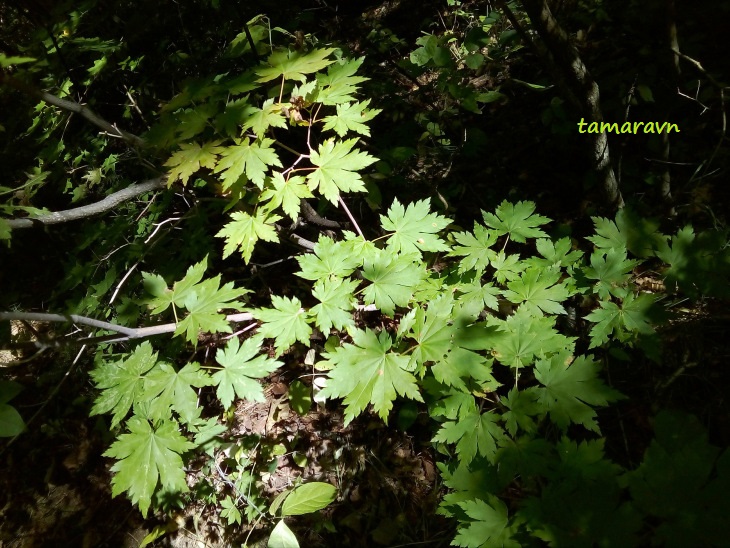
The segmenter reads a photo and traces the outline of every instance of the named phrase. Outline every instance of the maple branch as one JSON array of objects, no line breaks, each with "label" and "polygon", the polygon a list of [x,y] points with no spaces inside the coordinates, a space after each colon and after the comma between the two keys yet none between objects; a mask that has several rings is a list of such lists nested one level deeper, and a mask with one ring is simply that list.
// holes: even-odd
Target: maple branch
[{"label": "maple branch", "polygon": [[161,189],[166,186],[168,177],[164,175],[141,183],[131,185],[106,197],[98,202],[72,209],[40,215],[34,217],[11,219],[2,219],[13,229],[28,228],[39,225],[45,225],[58,224],[94,216],[105,212],[115,207],[121,203],[149,191]]},{"label": "maple branch", "polygon": [[0,84],[6,84],[18,90],[28,94],[56,107],[78,114],[107,133],[111,135],[119,137],[132,146],[142,147],[145,143],[143,139],[136,135],[120,129],[99,116],[86,106],[70,100],[60,98],[52,94],[36,88],[3,72],[0,72]]}]

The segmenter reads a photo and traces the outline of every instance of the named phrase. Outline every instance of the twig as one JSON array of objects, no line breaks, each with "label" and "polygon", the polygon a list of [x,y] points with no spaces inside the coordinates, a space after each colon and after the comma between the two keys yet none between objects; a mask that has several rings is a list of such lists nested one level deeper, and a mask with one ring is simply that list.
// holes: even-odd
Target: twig
[{"label": "twig", "polygon": [[363,233],[357,223],[344,201],[341,197],[338,197],[339,204],[345,211],[352,223],[357,232],[361,237],[365,238]]}]

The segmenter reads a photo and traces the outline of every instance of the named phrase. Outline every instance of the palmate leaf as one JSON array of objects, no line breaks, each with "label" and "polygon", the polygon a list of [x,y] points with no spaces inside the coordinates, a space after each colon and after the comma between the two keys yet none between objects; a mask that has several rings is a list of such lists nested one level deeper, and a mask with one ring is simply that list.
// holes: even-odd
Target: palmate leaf
[{"label": "palmate leaf", "polygon": [[429,200],[423,200],[410,204],[405,209],[396,198],[390,208],[387,216],[380,216],[382,226],[385,231],[394,233],[388,237],[388,247],[396,252],[409,253],[419,253],[423,251],[437,252],[447,250],[448,246],[436,235],[450,224],[451,220],[434,213],[430,213]]},{"label": "palmate leaf", "polygon": [[350,275],[361,263],[361,259],[354,253],[346,243],[336,242],[327,236],[320,236],[318,242],[314,245],[313,253],[296,257],[301,269],[296,275],[308,280],[315,281],[331,277],[343,278]]},{"label": "palmate leaf", "polygon": [[223,189],[226,190],[233,186],[239,179],[243,175],[260,189],[263,189],[266,172],[270,166],[282,167],[281,162],[271,145],[275,142],[271,139],[265,138],[252,142],[245,137],[239,140],[235,140],[235,144],[224,148],[220,154],[221,158],[214,169],[214,173],[222,173],[223,176],[221,182]]},{"label": "palmate leaf", "polygon": [[379,309],[387,314],[392,315],[396,306],[406,306],[412,298],[415,286],[425,277],[426,273],[417,255],[396,255],[381,251],[374,260],[365,260],[363,267],[363,277],[373,283],[363,290],[364,301],[369,304],[374,303]]},{"label": "palmate leaf", "polygon": [[645,334],[654,334],[655,312],[653,309],[656,297],[650,294],[643,294],[636,296],[630,292],[623,301],[620,306],[612,301],[599,301],[600,308],[594,310],[586,316],[587,320],[595,323],[590,332],[591,342],[589,348],[597,347],[608,341],[608,337],[614,333],[618,336],[619,340],[625,340],[627,336],[634,333]]},{"label": "palmate leaf", "polygon": [[186,424],[190,424],[199,416],[200,410],[197,403],[199,394],[193,389],[212,385],[213,381],[208,374],[201,370],[198,363],[193,362],[185,365],[181,370],[177,371],[170,364],[161,363],[145,376],[144,389],[142,396],[142,400],[151,400],[149,411],[150,415],[160,419],[169,419],[171,410],[175,410]]},{"label": "palmate leaf", "polygon": [[216,395],[225,408],[229,407],[236,397],[253,401],[261,402],[265,399],[262,386],[257,380],[264,377],[282,365],[283,362],[271,359],[266,355],[260,355],[262,337],[252,337],[239,344],[238,338],[232,338],[224,349],[218,349],[216,353],[216,360],[223,369],[213,374],[213,380],[217,387]]},{"label": "palmate leaf", "polygon": [[197,143],[184,143],[180,145],[180,150],[176,152],[166,161],[164,165],[171,168],[168,180],[168,185],[172,184],[175,180],[180,180],[184,186],[186,185],[190,177],[202,168],[214,169],[219,156],[226,148],[219,146],[222,141],[214,141],[200,145]]},{"label": "palmate leaf", "polygon": [[316,324],[326,337],[329,333],[332,327],[339,330],[354,326],[354,321],[351,313],[355,300],[354,293],[358,285],[358,281],[332,278],[327,277],[316,282],[311,294],[321,302],[310,309],[310,313],[316,315]]},{"label": "palmate leaf", "polygon": [[529,238],[547,238],[547,234],[541,229],[536,228],[551,221],[549,218],[534,213],[536,207],[534,202],[522,201],[512,204],[505,200],[497,209],[494,214],[482,212],[485,224],[495,230],[498,235],[508,234],[513,241],[523,243]]},{"label": "palmate leaf", "polygon": [[572,251],[573,244],[570,238],[566,237],[555,241],[543,238],[536,240],[535,244],[538,251],[542,257],[531,257],[526,259],[525,263],[532,267],[544,268],[547,267],[567,267],[573,264],[583,256],[583,252],[578,250]]},{"label": "palmate leaf", "polygon": [[365,186],[360,175],[357,171],[361,170],[377,161],[377,159],[362,151],[353,148],[357,142],[356,138],[344,141],[335,141],[330,139],[321,144],[317,151],[312,150],[310,154],[310,162],[318,167],[307,175],[309,188],[313,191],[318,189],[319,193],[335,205],[341,192],[362,192],[366,190]]},{"label": "palmate leaf", "polygon": [[362,102],[338,104],[336,108],[336,114],[328,116],[323,119],[324,125],[322,130],[334,130],[341,137],[345,136],[348,131],[353,131],[362,135],[370,136],[370,129],[366,124],[382,111],[379,109],[369,109],[370,98]]},{"label": "palmate leaf", "polygon": [[607,300],[611,295],[621,298],[625,297],[629,291],[626,286],[631,277],[631,272],[640,262],[636,260],[628,260],[626,248],[622,246],[611,248],[604,252],[596,251],[590,257],[591,266],[582,268],[584,275],[591,280],[595,280],[594,289],[602,300]]},{"label": "palmate leaf", "polygon": [[447,255],[451,257],[464,257],[460,260],[459,267],[459,272],[463,273],[470,270],[474,270],[480,274],[484,272],[489,265],[491,260],[496,259],[496,252],[491,248],[497,241],[498,236],[497,232],[490,230],[480,224],[475,223],[473,234],[468,232],[462,232],[454,234],[454,238],[457,243]]},{"label": "palmate leaf", "polygon": [[557,283],[563,273],[557,268],[542,268],[532,267],[523,272],[520,278],[507,284],[509,289],[503,292],[504,297],[515,304],[523,304],[524,308],[536,315],[541,315],[541,311],[550,314],[565,314],[565,309],[560,303],[570,297],[570,292],[563,283]]},{"label": "palmate leaf", "polygon": [[263,322],[259,329],[259,334],[266,338],[275,338],[275,346],[278,357],[295,342],[299,341],[308,346],[312,329],[307,321],[308,315],[307,311],[303,309],[300,301],[296,297],[290,298],[273,295],[272,300],[273,309],[258,309],[253,311],[254,317]]},{"label": "palmate leaf", "polygon": [[230,216],[234,219],[223,227],[215,236],[226,238],[226,242],[224,247],[223,258],[230,256],[235,250],[241,250],[244,262],[249,263],[256,243],[260,240],[275,242],[279,241],[274,223],[282,219],[279,215],[271,214],[262,209],[258,209],[253,216],[243,211],[235,211]]},{"label": "palmate leaf", "polygon": [[244,132],[248,129],[251,129],[259,139],[262,139],[267,130],[271,127],[276,127],[285,129],[288,127],[286,120],[281,113],[281,106],[278,104],[274,104],[274,99],[272,98],[264,102],[261,108],[252,106],[244,112],[246,116],[240,132]]},{"label": "palmate leaf", "polygon": [[101,394],[97,397],[90,413],[92,416],[112,412],[111,424],[112,428],[119,424],[126,416],[133,404],[141,399],[144,389],[145,376],[157,363],[158,354],[154,352],[150,343],[146,341],[141,344],[125,359],[112,363],[104,363],[94,368],[90,374],[98,389],[102,390]]},{"label": "palmate leaf", "polygon": [[433,438],[433,442],[456,444],[456,450],[460,460],[468,464],[478,455],[483,456],[493,463],[498,443],[507,437],[502,427],[498,424],[500,419],[498,415],[492,412],[481,413],[475,408],[459,417],[457,421],[446,421]]},{"label": "palmate leaf", "polygon": [[294,221],[298,220],[300,209],[300,203],[303,198],[309,198],[314,197],[305,183],[305,178],[298,176],[292,176],[285,179],[283,175],[279,172],[274,172],[271,177],[267,180],[267,185],[265,189],[261,194],[259,198],[259,203],[269,201],[266,205],[267,210],[272,211],[278,207],[281,206],[285,213]]},{"label": "palmate leaf", "polygon": [[428,304],[428,312],[419,307],[415,311],[412,326],[407,336],[415,340],[416,344],[411,353],[411,369],[415,369],[416,365],[422,365],[427,362],[438,362],[446,355],[453,345],[452,339],[455,332],[455,327],[449,323],[453,306],[453,300],[450,294],[445,294],[436,300]]},{"label": "palmate leaf", "polygon": [[570,352],[565,351],[555,355],[551,358],[539,360],[535,365],[535,378],[544,386],[536,389],[539,404],[548,411],[551,419],[561,430],[566,430],[570,423],[580,424],[592,431],[600,434],[600,430],[595,420],[596,414],[594,406],[605,406],[609,403],[624,398],[619,392],[608,386],[599,378],[600,364],[585,356],[574,358]]},{"label": "palmate leaf", "polygon": [[393,342],[389,334],[385,332],[378,334],[368,329],[355,331],[352,336],[353,344],[347,343],[324,355],[325,359],[335,366],[330,370],[327,385],[320,393],[321,397],[332,398],[344,397],[345,411],[345,424],[348,424],[370,404],[383,420],[387,423],[389,414],[397,394],[419,401],[423,401],[418,389],[415,377],[407,371],[409,358],[390,351]]},{"label": "palmate leaf", "polygon": [[194,444],[186,440],[180,433],[177,422],[167,420],[153,428],[147,420],[134,416],[128,422],[129,433],[121,434],[104,455],[118,460],[111,469],[114,474],[112,481],[112,495],[115,496],[126,490],[132,502],[138,505],[142,514],[146,516],[151,503],[152,496],[159,482],[165,490],[176,492],[184,492],[188,490],[181,454],[193,448]]},{"label": "palmate leaf", "polygon": [[326,74],[316,74],[316,81],[319,90],[316,96],[312,100],[325,105],[337,105],[349,102],[354,101],[360,83],[368,80],[368,78],[354,75],[364,60],[364,56],[363,58],[347,60],[343,59],[329,66]]},{"label": "palmate leaf", "polygon": [[518,524],[509,527],[509,518],[507,506],[498,497],[486,494],[487,500],[478,499],[461,502],[458,505],[462,510],[472,521],[463,524],[459,527],[458,532],[451,545],[465,548],[486,547],[519,548],[523,545],[512,537],[518,532]]},{"label": "palmate leaf", "polygon": [[256,73],[259,77],[256,82],[263,83],[281,77],[285,80],[296,80],[302,82],[306,81],[305,74],[315,73],[320,70],[335,62],[327,57],[335,51],[334,47],[324,49],[315,49],[306,54],[296,51],[280,51],[272,53],[266,61],[270,67],[266,67],[257,69]]},{"label": "palmate leaf", "polygon": [[185,333],[187,340],[192,343],[196,342],[200,331],[212,333],[220,332],[231,333],[231,328],[224,315],[220,313],[221,309],[226,308],[240,310],[241,304],[235,300],[249,291],[233,287],[232,281],[219,288],[221,276],[219,275],[214,278],[208,279],[196,285],[194,289],[188,293],[181,305],[188,310],[188,314],[178,325],[175,331],[175,335]]}]

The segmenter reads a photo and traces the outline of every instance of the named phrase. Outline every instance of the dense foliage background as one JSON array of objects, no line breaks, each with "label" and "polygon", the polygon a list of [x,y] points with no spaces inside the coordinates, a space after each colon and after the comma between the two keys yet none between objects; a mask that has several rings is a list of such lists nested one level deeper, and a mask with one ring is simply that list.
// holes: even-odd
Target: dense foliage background
[{"label": "dense foliage background", "polygon": [[[295,5],[206,0],[173,3],[33,1],[0,3],[0,151],[0,379],[1,543],[9,545],[142,545],[397,546],[425,543],[436,546],[723,545],[730,502],[727,305],[729,295],[727,90],[728,58],[722,47],[730,18],[730,2],[697,2],[686,12],[669,0],[604,2],[599,0],[299,2]],[[580,134],[580,121],[672,122],[680,133]]]}]

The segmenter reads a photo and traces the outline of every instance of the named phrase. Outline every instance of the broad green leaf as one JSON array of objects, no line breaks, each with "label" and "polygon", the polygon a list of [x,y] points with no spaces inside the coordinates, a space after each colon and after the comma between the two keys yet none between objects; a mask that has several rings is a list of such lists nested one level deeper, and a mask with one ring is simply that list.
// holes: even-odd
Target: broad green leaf
[{"label": "broad green leaf", "polygon": [[352,336],[353,344],[347,343],[324,355],[325,359],[333,364],[334,368],[329,371],[329,379],[326,387],[320,393],[321,397],[330,398],[344,397],[345,411],[345,424],[349,424],[352,419],[364,411],[368,404],[372,403],[374,409],[386,423],[392,406],[397,394],[422,402],[415,377],[407,371],[409,358],[390,351],[393,342],[385,330],[378,335],[370,330],[355,330]]},{"label": "broad green leaf", "polygon": [[220,158],[213,172],[223,174],[221,182],[223,189],[227,190],[237,182],[241,176],[245,174],[246,179],[252,181],[259,189],[263,189],[266,174],[269,166],[282,167],[282,164],[272,146],[274,141],[266,137],[250,143],[249,138],[245,137],[239,140],[235,140],[235,145],[225,147],[220,154]]},{"label": "broad green leaf", "polygon": [[308,280],[316,281],[331,277],[342,278],[349,276],[363,262],[349,248],[348,244],[341,242],[336,242],[327,236],[320,236],[314,247],[313,254],[307,254],[296,257],[301,269],[297,275]]},{"label": "broad green leaf", "polygon": [[161,363],[146,375],[142,396],[143,400],[150,400],[150,415],[160,419],[170,419],[170,410],[175,410],[186,424],[190,424],[199,416],[200,410],[197,403],[199,394],[193,389],[214,384],[211,379],[200,367],[198,363],[193,362],[185,365],[181,370],[177,371],[169,364]]},{"label": "broad green leaf", "polygon": [[298,380],[294,380],[289,386],[288,393],[290,406],[295,412],[301,416],[303,416],[307,414],[311,408],[312,402],[312,388]]},{"label": "broad green leaf", "polygon": [[565,431],[571,423],[580,424],[592,431],[600,434],[600,430],[595,420],[596,413],[593,407],[605,406],[609,403],[624,398],[619,392],[608,386],[599,378],[600,364],[585,356],[580,356],[576,358],[566,351],[555,355],[551,358],[538,360],[535,366],[535,377],[544,387],[536,389],[539,397],[538,402],[549,414],[552,421],[560,428]]},{"label": "broad green leaf", "polygon": [[366,190],[361,175],[357,172],[374,163],[377,159],[362,151],[353,148],[357,142],[356,138],[343,141],[336,141],[330,138],[320,145],[317,151],[312,150],[310,154],[310,162],[318,167],[307,175],[308,185],[311,191],[318,189],[319,193],[335,205],[340,197],[340,192],[362,192]]},{"label": "broad green leaf", "polygon": [[496,259],[496,253],[491,247],[497,242],[498,234],[494,231],[490,230],[480,224],[475,223],[473,234],[468,232],[462,232],[454,234],[454,238],[457,243],[447,255],[451,257],[465,257],[459,261],[459,272],[463,273],[470,270],[474,270],[480,274],[484,272],[489,265],[491,260]]},{"label": "broad green leaf", "polygon": [[366,124],[382,111],[379,109],[369,109],[370,98],[365,101],[353,103],[338,104],[336,108],[336,115],[332,115],[328,116],[323,119],[324,125],[322,130],[334,130],[340,137],[344,137],[348,131],[353,131],[361,135],[370,136],[370,129]]},{"label": "broad green leaf", "polygon": [[654,333],[653,323],[654,313],[653,308],[655,301],[655,296],[648,294],[642,294],[635,297],[633,293],[629,293],[620,306],[612,301],[599,301],[600,308],[594,310],[586,316],[586,320],[595,323],[590,332],[591,342],[589,348],[593,348],[601,345],[607,341],[609,336],[614,332],[620,340],[626,340],[624,334],[629,333],[650,334]]},{"label": "broad green leaf", "polygon": [[503,429],[498,423],[500,419],[498,415],[492,412],[480,413],[478,409],[473,409],[468,413],[459,417],[457,421],[446,421],[433,438],[433,442],[456,444],[456,451],[460,459],[468,465],[478,454],[493,462],[497,451],[497,444],[507,437]]},{"label": "broad green leaf", "polygon": [[164,165],[171,168],[168,180],[168,185],[179,179],[183,185],[186,185],[190,177],[202,168],[214,169],[219,155],[227,148],[219,146],[222,141],[213,141],[200,145],[194,142],[181,144],[180,149],[176,152],[166,161]]},{"label": "broad green leaf", "polygon": [[522,271],[527,267],[526,262],[521,260],[519,255],[515,254],[506,255],[503,251],[499,251],[494,257],[490,258],[491,265],[494,270],[494,278],[499,284],[503,284],[507,281],[517,279]]},{"label": "broad green leaf", "polygon": [[263,192],[259,195],[259,203],[270,201],[266,206],[267,210],[272,211],[280,206],[291,219],[296,222],[299,216],[301,199],[314,197],[305,183],[305,178],[298,176],[292,176],[285,179],[283,175],[279,172],[274,172],[271,177],[267,181],[267,185]]},{"label": "broad green leaf", "polygon": [[267,60],[267,64],[271,66],[257,69],[256,73],[259,77],[256,82],[263,83],[281,77],[285,80],[296,80],[302,82],[306,81],[305,74],[315,73],[333,63],[335,61],[326,58],[335,51],[334,47],[324,49],[315,49],[307,53],[303,53],[296,51],[280,51],[272,53]]},{"label": "broad green leaf", "polygon": [[398,252],[411,253],[446,251],[448,247],[443,240],[436,236],[443,229],[450,224],[451,220],[434,213],[430,213],[429,200],[423,200],[410,204],[405,209],[396,198],[386,216],[380,216],[382,226],[385,231],[394,233],[388,237],[388,248]]},{"label": "broad green leaf", "polygon": [[6,403],[0,403],[0,438],[5,437],[13,437],[18,435],[24,431],[26,427],[22,417],[14,407]]},{"label": "broad green leaf", "polygon": [[541,413],[541,408],[537,403],[539,395],[535,390],[535,386],[522,390],[513,387],[507,396],[501,400],[505,407],[510,409],[503,414],[507,429],[511,436],[515,437],[519,427],[526,433],[531,434],[535,432],[537,427],[533,418]]},{"label": "broad green leaf", "polygon": [[336,487],[328,483],[320,482],[311,482],[299,486],[294,489],[284,501],[281,508],[281,513],[282,517],[312,513],[324,508],[328,505],[335,499],[337,491]]},{"label": "broad green leaf", "polygon": [[413,262],[419,258],[415,255],[396,255],[382,251],[374,260],[365,260],[363,268],[363,277],[373,283],[363,290],[363,298],[366,303],[374,303],[381,311],[392,316],[397,306],[407,306],[413,295],[415,286],[426,276],[422,265]]},{"label": "broad green leaf", "polygon": [[514,204],[510,203],[505,200],[497,209],[494,214],[482,212],[485,224],[495,230],[498,235],[508,234],[513,241],[524,243],[527,238],[546,238],[547,234],[541,229],[536,227],[549,223],[550,219],[534,213],[536,205],[529,201],[521,201]]},{"label": "broad green leaf", "polygon": [[466,526],[461,525],[451,545],[465,548],[486,547],[519,548],[523,545],[513,538],[519,532],[516,526],[510,527],[507,507],[500,499],[493,495],[485,494],[487,500],[478,499],[461,502],[457,504],[472,521],[466,522]]},{"label": "broad green leaf", "polygon": [[428,312],[420,308],[416,309],[413,325],[410,332],[407,336],[415,340],[416,344],[411,353],[412,370],[428,362],[436,362],[441,360],[453,346],[453,336],[456,328],[450,323],[453,301],[450,295],[446,294],[428,305]]},{"label": "broad green leaf", "polygon": [[215,236],[226,238],[226,242],[224,247],[223,258],[229,257],[236,249],[241,251],[244,262],[249,263],[256,244],[259,240],[271,242],[279,242],[278,236],[274,223],[282,219],[279,215],[271,214],[262,209],[257,209],[254,216],[242,211],[236,211],[231,214],[233,220],[224,226]]},{"label": "broad green leaf", "polygon": [[235,523],[240,525],[242,521],[242,516],[235,503],[235,502],[229,494],[220,503],[221,507],[220,516],[225,519],[229,526]]},{"label": "broad green leaf", "polygon": [[267,544],[267,548],[301,548],[295,535],[287,525],[283,519],[282,519],[277,522],[271,533]]},{"label": "broad green leaf", "polygon": [[118,460],[111,469],[114,474],[112,481],[112,495],[116,496],[126,490],[130,500],[139,506],[141,513],[146,516],[150,506],[152,497],[159,483],[166,491],[183,492],[188,490],[181,454],[193,448],[194,444],[188,441],[180,434],[178,424],[173,421],[165,421],[153,428],[147,420],[134,416],[127,423],[129,433],[121,434],[104,455]]},{"label": "broad green leaf", "polygon": [[176,114],[177,120],[176,130],[180,139],[187,140],[202,132],[207,128],[209,123],[215,112],[216,108],[214,105],[203,105],[190,109],[186,109]]},{"label": "broad green leaf", "polygon": [[318,90],[317,94],[314,100],[325,105],[338,105],[344,103],[354,101],[360,83],[368,80],[368,78],[354,75],[364,60],[364,56],[358,59],[342,59],[329,66],[326,74],[317,74],[316,79]]},{"label": "broad green leaf", "polygon": [[508,289],[503,292],[504,297],[515,304],[522,304],[525,309],[536,315],[541,315],[541,311],[548,314],[565,314],[565,310],[561,303],[569,297],[570,293],[564,283],[558,283],[563,273],[558,268],[544,268],[532,267],[523,272],[519,279],[507,283]]},{"label": "broad green leaf", "polygon": [[128,357],[117,362],[98,365],[90,374],[96,385],[102,392],[96,399],[90,413],[92,416],[104,413],[112,412],[111,426],[115,428],[126,416],[133,404],[141,399],[144,392],[145,375],[157,364],[157,353],[153,351],[151,344],[146,341],[137,347]]},{"label": "broad green leaf", "polygon": [[266,354],[261,354],[261,339],[253,337],[245,340],[241,345],[236,337],[230,339],[225,348],[216,350],[216,361],[223,368],[213,374],[213,381],[217,386],[216,395],[225,408],[229,408],[236,397],[247,400],[261,402],[265,400],[263,389],[257,380],[266,376],[284,363],[271,359]]},{"label": "broad green leaf", "polygon": [[591,280],[595,280],[595,291],[602,300],[607,300],[612,295],[619,298],[625,297],[628,292],[626,286],[632,275],[632,270],[638,265],[639,261],[627,259],[627,253],[625,247],[613,247],[604,252],[596,251],[590,257],[591,266],[582,268],[584,275]]},{"label": "broad green leaf", "polygon": [[578,250],[572,251],[573,244],[570,238],[566,237],[555,241],[549,239],[543,238],[536,240],[536,248],[542,257],[530,257],[524,261],[531,267],[543,268],[548,267],[567,267],[572,265],[583,256],[583,252]]},{"label": "broad green leaf", "polygon": [[296,297],[290,298],[273,295],[272,299],[273,309],[257,309],[252,312],[255,318],[263,322],[258,331],[264,338],[274,338],[277,355],[281,354],[297,341],[309,346],[312,329],[307,321],[308,317],[307,311],[303,309],[300,301]]},{"label": "broad green leaf", "polygon": [[200,331],[215,333],[219,332],[230,333],[231,328],[224,315],[219,311],[225,308],[229,309],[240,310],[241,304],[236,299],[245,294],[246,290],[234,288],[232,281],[219,288],[221,276],[219,275],[214,278],[207,279],[195,286],[194,290],[189,293],[181,304],[188,312],[184,319],[179,322],[175,331],[175,335],[185,333],[186,339],[192,343],[196,342]]},{"label": "broad green leaf", "polygon": [[11,228],[8,222],[4,219],[0,219],[0,240],[11,240]]},{"label": "broad green leaf", "polygon": [[241,129],[242,134],[248,129],[252,130],[259,140],[263,140],[263,136],[270,127],[287,128],[287,123],[285,118],[281,113],[281,104],[274,104],[274,99],[272,98],[264,102],[261,108],[253,106],[246,110],[246,118]]},{"label": "broad green leaf", "polygon": [[502,295],[502,290],[494,286],[490,283],[482,283],[478,274],[476,274],[471,282],[457,284],[455,288],[458,294],[457,303],[460,307],[460,311],[467,315],[476,319],[481,312],[486,308],[498,311],[499,307],[498,297]]},{"label": "broad green leaf", "polygon": [[312,295],[319,300],[320,304],[316,305],[310,309],[310,313],[316,316],[316,324],[325,336],[329,335],[331,328],[341,330],[355,325],[351,312],[355,301],[354,293],[359,283],[353,280],[342,280],[326,277],[316,282],[312,291]]}]

